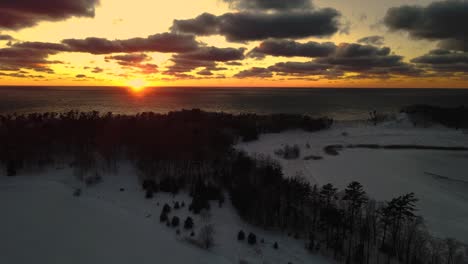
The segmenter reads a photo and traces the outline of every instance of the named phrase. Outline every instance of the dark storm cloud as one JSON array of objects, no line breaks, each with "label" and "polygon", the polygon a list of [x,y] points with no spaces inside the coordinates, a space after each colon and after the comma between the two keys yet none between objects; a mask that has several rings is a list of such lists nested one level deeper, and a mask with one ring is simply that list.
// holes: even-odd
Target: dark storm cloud
[{"label": "dark storm cloud", "polygon": [[236,78],[249,78],[253,77],[258,78],[269,78],[273,76],[273,72],[266,68],[254,67],[249,69],[241,71],[233,76]]},{"label": "dark storm cloud", "polygon": [[198,72],[197,71],[197,75],[207,76],[211,76],[213,75],[212,71],[207,69],[204,69],[202,70]]},{"label": "dark storm cloud", "polygon": [[441,40],[438,45],[439,47],[443,49],[456,50],[468,52],[468,41],[467,41],[464,39],[448,39],[444,40]]},{"label": "dark storm cloud", "polygon": [[198,48],[199,44],[193,35],[168,33],[161,33],[159,34],[152,35],[145,38],[135,38],[123,40],[109,40],[102,38],[70,39],[63,40],[62,43],[69,47],[70,51],[79,52],[85,52],[93,54],[105,54],[131,52],[162,52],[171,53],[186,52],[194,50]]},{"label": "dark storm cloud", "polygon": [[269,67],[270,71],[281,73],[281,75],[322,75],[326,74],[326,71],[332,67],[329,65],[317,63],[313,61],[308,62],[281,62]]},{"label": "dark storm cloud", "polygon": [[300,43],[295,41],[289,40],[285,40],[272,39],[261,42],[258,47],[249,52],[249,57],[262,58],[266,55],[276,56],[291,57],[308,57],[312,58],[317,57],[323,57],[327,56],[331,54],[335,51],[336,47],[334,43],[329,42],[323,43],[319,43],[311,41],[306,43]]},{"label": "dark storm cloud", "polygon": [[333,57],[348,58],[365,57],[384,56],[388,56],[391,52],[390,48],[386,47],[381,48],[368,45],[364,45],[353,43],[343,43],[338,46],[335,53]]},{"label": "dark storm cloud", "polygon": [[72,17],[94,17],[95,13],[95,6],[99,5],[99,0],[39,0],[2,0],[0,3],[0,28],[12,29],[15,30],[33,26],[42,21],[57,21],[66,19]]},{"label": "dark storm cloud", "polygon": [[107,56],[106,55],[105,60],[115,60],[119,62],[120,63],[126,64],[127,63],[140,63],[142,62],[150,59],[150,56],[142,53],[140,54],[129,54],[121,55]]},{"label": "dark storm cloud", "polygon": [[303,9],[312,9],[312,4],[310,0],[222,0],[225,2],[229,3],[232,8],[244,10],[244,9],[263,10],[280,10]]},{"label": "dark storm cloud", "polygon": [[379,46],[384,45],[384,37],[380,36],[379,36],[373,35],[375,36],[370,36],[362,38],[356,41],[359,43],[368,45],[372,45]]},{"label": "dark storm cloud", "polygon": [[244,48],[234,49],[236,48],[228,48],[206,47],[200,47],[199,49],[190,52],[177,54],[173,56],[171,60],[173,63],[173,65],[169,66],[166,73],[172,75],[176,74],[187,73],[191,71],[202,67],[206,69],[201,71],[202,75],[211,75],[207,72],[218,70],[224,70],[227,68],[217,68],[217,62],[224,62],[235,61],[244,59]]},{"label": "dark storm cloud", "polygon": [[365,73],[370,73],[378,75],[381,74],[392,74],[410,76],[419,76],[424,72],[410,64],[403,62],[403,57],[398,55],[392,54],[390,48],[386,47],[379,48],[374,46],[366,45],[344,43],[339,45],[334,55],[324,58],[318,58],[315,62],[334,65],[337,69],[347,71]]},{"label": "dark storm cloud", "polygon": [[59,52],[79,52],[95,54],[129,53],[136,52],[151,52],[174,53],[182,53],[197,50],[201,44],[196,41],[194,35],[167,33],[161,33],[142,38],[134,38],[122,40],[110,40],[103,38],[98,38],[92,37],[84,39],[66,39],[59,43],[37,42],[21,42],[11,45],[14,47],[27,49],[44,50]]},{"label": "dark storm cloud", "polygon": [[467,51],[466,36],[468,36],[468,27],[464,26],[468,24],[468,1],[463,0],[455,0],[451,1],[444,1],[431,3],[427,7],[406,5],[389,9],[384,19],[384,24],[392,30],[398,30],[407,31],[412,37],[433,40],[449,40],[450,44],[454,41],[458,44],[451,47]]},{"label": "dark storm cloud", "polygon": [[181,32],[193,34],[201,36],[213,35],[218,34],[219,31],[220,17],[214,15],[209,13],[204,13],[192,19],[180,20],[174,20],[171,30]]},{"label": "dark storm cloud", "polygon": [[228,48],[206,47],[202,47],[194,51],[180,54],[175,56],[177,57],[192,60],[213,61],[225,62],[228,61],[240,60],[244,59],[244,54],[245,48],[241,48],[237,49],[233,48]]},{"label": "dark storm cloud", "polygon": [[314,11],[300,12],[277,12],[279,13],[251,12],[227,13],[220,16],[216,16],[205,13],[193,19],[183,20],[175,20],[171,29],[176,32],[190,33],[200,35],[213,35],[217,34],[225,36],[228,41],[237,42],[260,40],[271,38],[293,38],[320,37],[329,36],[335,33],[339,30],[339,20],[340,14],[336,9],[327,8]]},{"label": "dark storm cloud", "polygon": [[151,57],[145,54],[141,53],[137,54],[129,54],[109,56],[106,56],[105,59],[108,62],[113,60],[117,61],[117,63],[127,69],[136,69],[139,73],[149,74],[158,72],[158,66],[155,64],[147,63],[143,63],[143,62],[152,60],[151,59]]},{"label": "dark storm cloud", "polygon": [[177,76],[178,75],[187,73],[198,68],[215,68],[217,64],[213,61],[206,61],[196,60],[186,59],[179,57],[174,57],[170,60],[174,63],[172,65],[168,67],[167,71],[165,71],[165,74]]},{"label": "dark storm cloud", "polygon": [[56,43],[40,42],[20,42],[13,45],[12,46],[14,47],[26,49],[30,49],[47,51],[56,53],[66,51],[70,51],[69,47],[65,46],[66,45]]},{"label": "dark storm cloud", "polygon": [[421,76],[423,72],[411,64],[403,62],[403,57],[397,55],[391,54],[391,50],[387,47],[381,48],[373,46],[351,43],[341,43],[333,53],[325,57],[320,57],[312,61],[306,62],[281,62],[269,67],[268,69],[281,75],[302,76],[323,76],[324,78],[333,79],[340,77],[344,78],[344,72],[352,72],[360,74],[366,74],[369,76],[397,75],[412,76]]},{"label": "dark storm cloud", "polygon": [[27,72],[21,71],[17,71],[19,72],[8,73],[4,73],[0,72],[0,80],[2,76],[18,78],[26,78],[35,79],[39,79],[46,78],[42,75],[36,75],[28,74]]},{"label": "dark storm cloud", "polygon": [[5,41],[14,40],[14,38],[12,36],[4,34],[0,34],[0,41]]},{"label": "dark storm cloud", "polygon": [[53,55],[57,53],[57,51],[50,50],[46,49],[39,49],[16,47],[9,47],[7,48],[0,49],[0,70],[5,71],[17,71],[23,69],[29,69],[34,70],[40,72],[46,72],[50,73],[54,72],[49,68],[49,64],[62,63],[58,61],[49,61],[48,59],[49,55]]},{"label": "dark storm cloud", "polygon": [[144,63],[142,64],[138,64],[131,66],[134,68],[138,69],[139,72],[143,74],[151,74],[159,72],[158,65],[150,63]]},{"label": "dark storm cloud", "polygon": [[240,66],[244,65],[240,62],[236,61],[229,61],[231,62],[226,62],[225,65],[232,66]]},{"label": "dark storm cloud", "polygon": [[421,65],[430,69],[431,70],[441,72],[464,73],[464,74],[468,73],[468,52],[451,51],[447,50],[437,49],[439,50],[433,50],[428,53],[424,55],[413,59],[411,62]]},{"label": "dark storm cloud", "polygon": [[92,73],[100,73],[104,71],[103,69],[99,67],[95,67],[94,69],[93,67]]}]

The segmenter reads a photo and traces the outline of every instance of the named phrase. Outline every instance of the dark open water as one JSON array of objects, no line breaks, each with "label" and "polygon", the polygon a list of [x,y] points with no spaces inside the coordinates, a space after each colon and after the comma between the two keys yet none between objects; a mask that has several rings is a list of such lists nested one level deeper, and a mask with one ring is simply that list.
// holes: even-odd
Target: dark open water
[{"label": "dark open water", "polygon": [[464,105],[468,107],[468,90],[444,89],[296,89],[238,88],[148,88],[141,94],[137,95],[127,89],[112,87],[0,87],[0,114],[43,112],[62,112],[72,110],[109,112],[131,114],[146,111],[150,111],[164,113],[175,110],[199,108],[207,111],[220,111],[232,113],[257,113],[261,114],[278,113],[288,113],[307,114],[313,116],[327,116],[340,120],[349,120],[364,119],[368,117],[368,112],[372,110],[388,113],[397,113],[402,107],[415,104],[426,104],[451,107]]}]

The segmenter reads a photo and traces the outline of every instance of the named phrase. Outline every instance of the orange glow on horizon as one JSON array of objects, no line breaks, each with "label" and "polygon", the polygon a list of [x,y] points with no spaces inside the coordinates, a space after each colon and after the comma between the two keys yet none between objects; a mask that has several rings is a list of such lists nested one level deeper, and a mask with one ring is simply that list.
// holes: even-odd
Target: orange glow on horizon
[{"label": "orange glow on horizon", "polygon": [[130,88],[133,92],[138,93],[142,92],[146,87],[146,81],[140,79],[129,80],[128,84]]},{"label": "orange glow on horizon", "polygon": [[[172,57],[180,53],[159,52],[146,49],[137,52],[127,51],[104,53],[62,51],[58,52],[47,52],[47,57],[36,59],[37,63],[33,65],[27,61],[35,59],[24,57],[25,63],[17,58],[9,57],[3,58],[13,65],[7,67],[0,62],[0,68],[15,69],[20,65],[17,71],[0,70],[0,86],[113,86],[122,87],[135,95],[142,96],[149,91],[148,87],[240,87],[349,88],[468,88],[468,78],[466,72],[459,72],[451,77],[448,73],[437,74],[430,71],[422,77],[415,75],[401,75],[397,72],[392,76],[383,74],[375,77],[364,73],[361,78],[347,78],[358,77],[359,73],[346,70],[343,76],[321,76],[312,71],[309,75],[272,72],[273,77],[254,76],[239,78],[237,74],[255,68],[269,69],[279,63],[306,63],[317,59],[308,57],[266,56],[261,59],[246,55],[260,45],[263,40],[255,40],[244,42],[230,42],[224,35],[207,35],[196,35],[196,41],[207,47],[245,49],[243,58],[233,65],[226,61],[211,61],[215,66],[214,71],[208,75],[203,63],[194,68],[178,74],[171,73],[170,67],[176,65]],[[193,19],[206,12],[218,16],[236,11],[230,1],[212,0],[189,1],[185,0],[160,1],[156,0],[137,0],[132,2],[111,0],[100,0],[93,17],[72,17],[54,20],[42,19],[34,26],[8,30],[2,28],[0,34],[12,36],[13,40],[9,41],[0,40],[0,49],[9,49],[15,44],[25,42],[39,42],[61,44],[64,39],[102,38],[110,41],[143,38],[157,34],[168,33],[175,20]],[[333,1],[315,0],[317,8],[333,8],[341,12],[343,21],[352,25],[350,32],[344,33],[338,32],[326,37],[309,36],[294,41],[304,44],[310,41],[321,43],[329,42],[339,45],[343,43],[356,43],[359,39],[369,36],[380,36],[385,40],[383,46],[390,48],[392,54],[404,57],[403,62],[411,64],[412,59],[422,56],[437,47],[437,41],[408,38],[407,34],[398,34],[387,30],[384,25],[374,28],[374,24],[383,18],[390,7],[398,6],[397,0],[382,2],[365,0],[365,10],[359,11],[356,1]],[[133,54],[143,56],[141,61],[124,62],[109,58],[113,56],[125,56]],[[154,10],[158,10],[158,14],[155,18]]]}]

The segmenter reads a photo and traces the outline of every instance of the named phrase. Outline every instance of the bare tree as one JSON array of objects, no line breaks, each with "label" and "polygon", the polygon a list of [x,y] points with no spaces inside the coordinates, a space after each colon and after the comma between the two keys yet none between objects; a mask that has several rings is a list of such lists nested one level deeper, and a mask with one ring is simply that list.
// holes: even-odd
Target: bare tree
[{"label": "bare tree", "polygon": [[447,262],[445,263],[450,264],[456,263],[455,262],[455,257],[458,250],[459,250],[461,246],[459,242],[454,239],[450,238],[446,238],[445,241],[447,252],[447,256],[446,258]]},{"label": "bare tree", "polygon": [[202,227],[199,232],[198,239],[202,246],[206,249],[207,249],[211,248],[214,244],[214,235],[215,231],[213,226],[210,224],[209,224]]}]

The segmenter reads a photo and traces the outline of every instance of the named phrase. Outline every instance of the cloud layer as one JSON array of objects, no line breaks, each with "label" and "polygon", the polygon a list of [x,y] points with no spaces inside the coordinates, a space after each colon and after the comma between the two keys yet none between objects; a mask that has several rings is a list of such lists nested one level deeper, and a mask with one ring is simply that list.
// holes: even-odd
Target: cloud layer
[{"label": "cloud layer", "polygon": [[339,30],[339,19],[341,15],[336,9],[326,8],[321,10],[293,12],[278,12],[274,13],[262,12],[248,12],[228,13],[218,16],[206,13],[192,19],[182,20],[174,20],[172,30],[175,32],[189,33],[203,36],[212,35],[220,35],[225,36],[228,41],[237,42],[264,40],[270,38],[290,38],[323,37],[332,35]]},{"label": "cloud layer", "polygon": [[454,0],[448,1],[434,2],[425,7],[419,6],[414,6],[406,5],[389,9],[384,19],[384,24],[392,30],[400,30],[408,32],[412,37],[416,38],[434,40],[442,40],[441,45],[445,47],[449,47],[453,49],[463,50],[467,51],[467,45],[468,27],[464,26],[468,24],[468,1],[462,0]]},{"label": "cloud layer", "polygon": [[422,56],[412,59],[411,63],[412,62],[423,66],[428,68],[433,71],[447,73],[447,72],[454,73],[468,73],[468,52],[464,52],[445,50],[439,49],[437,50],[433,50],[426,54]]},{"label": "cloud layer", "polygon": [[308,57],[312,58],[317,57],[324,57],[329,55],[333,53],[336,49],[336,45],[332,42],[320,43],[312,41],[304,43],[300,43],[295,41],[289,40],[275,39],[272,39],[261,42],[258,47],[254,48],[250,53],[249,51],[249,56],[256,58],[263,58],[267,55],[275,56],[292,57]]},{"label": "cloud layer", "polygon": [[4,0],[0,2],[0,28],[16,30],[23,28],[34,26],[41,21],[54,21],[63,20],[72,17],[94,17],[95,13],[95,7],[99,4],[99,0],[39,0]]},{"label": "cloud layer", "polygon": [[312,4],[310,0],[222,0],[228,3],[234,8],[242,10],[248,9],[249,10],[280,10],[303,9],[308,9],[312,8]]},{"label": "cloud layer", "polygon": [[194,50],[198,48],[199,44],[193,35],[166,33],[162,33],[153,35],[144,38],[135,38],[123,40],[109,40],[102,38],[95,38],[95,37],[83,39],[66,39],[61,42],[69,48],[70,51],[79,52],[85,52],[93,54],[106,54],[126,52],[161,52],[165,53],[182,52],[186,52]]},{"label": "cloud layer", "polygon": [[[261,77],[271,76],[275,73],[282,76],[320,76],[327,79],[346,78],[345,73],[347,72],[352,73],[369,78],[386,78],[397,75],[400,76],[422,76],[423,72],[412,64],[404,62],[402,56],[391,54],[390,48],[386,47],[381,48],[369,45],[363,45],[355,43],[343,43],[333,48],[331,52],[317,56],[314,60],[306,62],[295,62],[293,61],[277,63],[267,68],[253,68],[239,72],[235,77],[243,78],[256,76]],[[288,45],[282,45],[280,51],[285,47],[291,47],[286,54],[291,54],[291,51],[295,51],[296,56],[311,57],[309,52],[297,53],[297,47],[306,48],[316,46],[317,42],[312,44],[308,43],[302,44],[290,41]],[[280,54],[276,56],[284,56],[284,51]],[[331,44],[324,43],[328,46],[333,47]],[[353,75],[354,79],[357,75]]]}]

